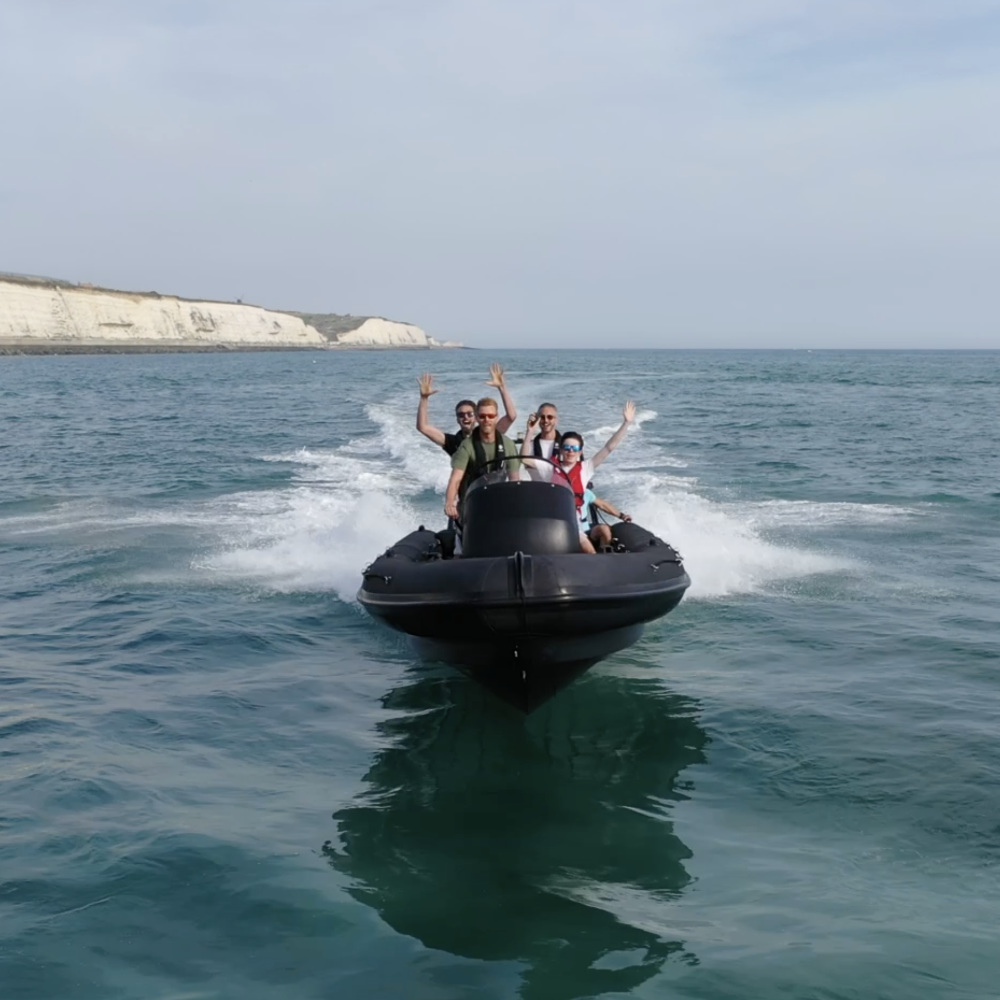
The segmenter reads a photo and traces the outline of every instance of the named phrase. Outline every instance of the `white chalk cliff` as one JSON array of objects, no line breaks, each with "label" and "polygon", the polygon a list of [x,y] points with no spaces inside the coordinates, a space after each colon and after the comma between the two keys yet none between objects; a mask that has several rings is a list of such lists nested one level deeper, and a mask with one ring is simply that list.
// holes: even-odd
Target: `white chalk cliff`
[{"label": "white chalk cliff", "polygon": [[340,346],[365,347],[377,346],[394,347],[462,347],[460,343],[449,341],[441,342],[429,336],[419,327],[409,324],[374,317],[365,319],[356,329],[336,335],[336,344]]},{"label": "white chalk cliff", "polygon": [[196,301],[154,293],[134,293],[102,289],[52,280],[0,275],[0,350],[128,350],[243,349],[424,347],[462,346],[454,343],[442,344],[414,325],[361,317],[338,317],[338,332],[321,331],[298,315],[240,303]]}]

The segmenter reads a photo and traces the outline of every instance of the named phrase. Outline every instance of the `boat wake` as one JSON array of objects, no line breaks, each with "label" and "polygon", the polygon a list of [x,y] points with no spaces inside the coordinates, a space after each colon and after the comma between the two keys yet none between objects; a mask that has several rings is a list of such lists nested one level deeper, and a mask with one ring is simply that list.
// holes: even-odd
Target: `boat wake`
[{"label": "boat wake", "polygon": [[[332,591],[345,602],[354,602],[362,568],[395,540],[420,524],[443,527],[443,494],[448,475],[448,462],[439,449],[414,433],[408,401],[367,406],[370,431],[338,447],[261,455],[261,463],[286,465],[290,475],[283,485],[241,491],[207,500],[170,505],[130,507],[97,500],[54,503],[44,509],[0,515],[0,536],[22,540],[60,535],[82,544],[137,548],[149,544],[153,528],[160,548],[173,553],[173,563],[139,570],[151,578],[282,592]],[[861,572],[859,563],[802,542],[803,529],[824,529],[844,523],[885,523],[919,513],[906,507],[774,500],[756,503],[711,499],[664,446],[649,439],[656,413],[643,411],[640,424],[600,472],[596,490],[681,551],[693,583],[687,600],[709,600],[764,591],[819,574]],[[601,440],[602,428],[584,429],[588,440]]]}]

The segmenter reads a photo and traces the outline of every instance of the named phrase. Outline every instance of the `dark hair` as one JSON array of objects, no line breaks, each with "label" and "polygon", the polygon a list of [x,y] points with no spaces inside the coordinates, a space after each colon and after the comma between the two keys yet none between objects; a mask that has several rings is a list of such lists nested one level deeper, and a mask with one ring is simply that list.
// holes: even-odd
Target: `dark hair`
[{"label": "dark hair", "polygon": [[540,413],[541,409],[548,407],[554,410],[558,413],[558,409],[554,403],[548,402],[542,402],[536,409],[535,413]]},{"label": "dark hair", "polygon": [[568,431],[562,434],[559,439],[559,444],[560,450],[567,439],[572,439],[578,441],[581,449],[580,453],[582,460],[583,452],[584,440],[582,435],[576,432]]},{"label": "dark hair", "polygon": [[473,401],[468,399],[464,399],[456,403],[455,407],[456,413],[460,407],[461,408],[467,406],[474,411],[477,409],[476,403]]}]

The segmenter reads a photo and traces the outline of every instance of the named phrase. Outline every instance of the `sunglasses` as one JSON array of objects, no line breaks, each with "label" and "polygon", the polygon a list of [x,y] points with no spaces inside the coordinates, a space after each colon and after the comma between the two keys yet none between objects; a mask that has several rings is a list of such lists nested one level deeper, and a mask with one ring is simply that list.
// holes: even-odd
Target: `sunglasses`
[{"label": "sunglasses", "polygon": [[478,420],[493,420],[497,418],[497,413],[478,413]]},{"label": "sunglasses", "polygon": [[550,421],[556,419],[555,415],[546,414],[542,414],[538,416],[540,420]]},{"label": "sunglasses", "polygon": [[580,452],[583,448],[579,445],[571,444],[567,445],[561,445],[561,450],[568,452]]},{"label": "sunglasses", "polygon": [[456,416],[458,419],[467,418],[474,418],[475,416],[474,411],[468,410],[464,410],[462,411],[456,411]]}]

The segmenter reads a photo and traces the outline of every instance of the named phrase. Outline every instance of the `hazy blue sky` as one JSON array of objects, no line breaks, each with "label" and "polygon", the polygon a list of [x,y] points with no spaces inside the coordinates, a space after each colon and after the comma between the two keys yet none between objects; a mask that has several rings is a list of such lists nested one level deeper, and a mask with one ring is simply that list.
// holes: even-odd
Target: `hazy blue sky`
[{"label": "hazy blue sky", "polygon": [[342,0],[4,0],[0,5],[0,269],[197,297],[240,298],[278,308],[387,315],[475,345],[1000,347],[1000,0]]}]

